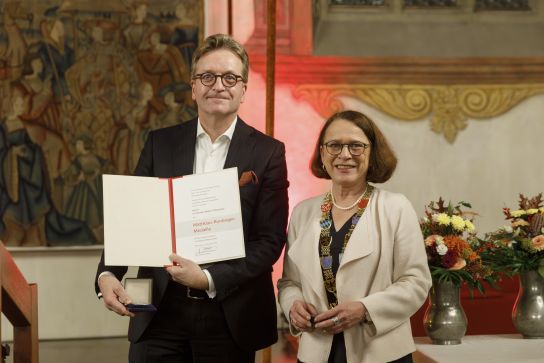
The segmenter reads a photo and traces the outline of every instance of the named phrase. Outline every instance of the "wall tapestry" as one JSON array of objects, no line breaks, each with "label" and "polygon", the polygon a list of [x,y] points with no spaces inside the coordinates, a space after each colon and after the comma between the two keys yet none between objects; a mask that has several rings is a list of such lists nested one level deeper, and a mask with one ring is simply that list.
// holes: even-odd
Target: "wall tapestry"
[{"label": "wall tapestry", "polygon": [[0,239],[8,246],[65,246],[103,244],[103,228],[101,178],[102,173],[131,174],[149,130],[171,125],[191,119],[197,114],[190,92],[190,70],[193,52],[202,38],[203,22],[203,7],[200,0],[159,0],[147,1],[109,0],[87,1],[35,0],[0,1],[1,21],[0,38]]}]

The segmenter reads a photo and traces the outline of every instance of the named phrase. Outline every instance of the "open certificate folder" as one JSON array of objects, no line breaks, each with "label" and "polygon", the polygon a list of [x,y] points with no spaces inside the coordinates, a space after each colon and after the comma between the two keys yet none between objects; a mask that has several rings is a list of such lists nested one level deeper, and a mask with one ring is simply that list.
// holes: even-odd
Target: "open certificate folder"
[{"label": "open certificate folder", "polygon": [[189,175],[178,178],[160,179],[162,178],[112,175],[103,175],[105,255],[105,265],[139,266],[162,267],[170,264],[169,255],[173,252],[200,264],[245,257],[245,253],[237,168],[229,168],[216,172]]}]

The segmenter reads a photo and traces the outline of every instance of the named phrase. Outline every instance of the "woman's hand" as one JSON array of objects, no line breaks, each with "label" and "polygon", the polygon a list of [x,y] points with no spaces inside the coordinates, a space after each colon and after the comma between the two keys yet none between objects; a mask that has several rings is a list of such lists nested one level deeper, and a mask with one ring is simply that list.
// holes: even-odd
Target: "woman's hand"
[{"label": "woman's hand", "polygon": [[320,314],[315,317],[315,328],[320,330],[324,333],[329,334],[336,334],[344,331],[358,324],[363,320],[366,309],[362,303],[358,301],[349,301],[351,302],[340,303],[334,308]]},{"label": "woman's hand", "polygon": [[311,331],[314,329],[313,322],[313,317],[317,316],[317,311],[315,307],[311,304],[305,302],[301,300],[296,300],[292,305],[289,312],[290,322],[292,326],[296,329],[300,331]]}]

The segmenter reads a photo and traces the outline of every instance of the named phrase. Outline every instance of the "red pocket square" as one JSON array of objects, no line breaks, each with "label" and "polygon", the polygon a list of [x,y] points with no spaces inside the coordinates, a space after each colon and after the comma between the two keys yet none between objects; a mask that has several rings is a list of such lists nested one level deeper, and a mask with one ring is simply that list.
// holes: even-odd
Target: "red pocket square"
[{"label": "red pocket square", "polygon": [[257,175],[252,171],[246,171],[241,174],[239,181],[239,187],[249,184],[257,184],[259,183]]}]

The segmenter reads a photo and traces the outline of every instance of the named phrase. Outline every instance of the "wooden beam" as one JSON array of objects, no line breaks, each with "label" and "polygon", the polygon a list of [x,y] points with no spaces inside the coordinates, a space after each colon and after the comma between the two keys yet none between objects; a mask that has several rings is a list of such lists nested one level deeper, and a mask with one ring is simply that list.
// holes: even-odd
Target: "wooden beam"
[{"label": "wooden beam", "polygon": [[274,95],[275,89],[275,69],[276,47],[276,0],[267,0],[267,38],[266,73],[266,134],[270,136],[274,136],[274,104],[275,99]]},{"label": "wooden beam", "polygon": [[[266,70],[266,134],[273,137],[274,135],[274,109],[275,99],[274,95],[275,89],[275,67],[276,45],[276,0],[267,0],[267,37]],[[262,356],[261,363],[271,363],[271,346],[261,350]]]},{"label": "wooden beam", "polygon": [[30,312],[31,319],[29,325],[21,326],[14,326],[14,334],[13,349],[14,363],[38,363],[39,344],[38,339],[38,319],[37,296],[37,284],[30,284],[30,288],[31,298],[33,302]]},{"label": "wooden beam", "polygon": [[227,14],[228,30],[228,34],[229,36],[233,36],[233,11],[232,0],[227,0]]},{"label": "wooden beam", "polygon": [[[38,363],[39,357],[38,323],[37,284],[28,284],[18,268],[10,254],[0,241],[0,263],[1,311],[11,323],[14,327],[13,346],[13,363]],[[1,352],[0,358],[3,358]]]},{"label": "wooden beam", "polygon": [[[435,84],[439,85],[458,84],[505,84],[528,83],[544,83],[544,57],[524,57],[450,58],[371,57],[301,56],[293,56],[279,55],[275,62],[275,81],[297,85],[326,84]],[[262,55],[252,54],[252,69],[261,74],[267,74],[268,59]]]},{"label": "wooden beam", "polygon": [[1,257],[2,291],[2,311],[13,325],[29,325],[31,321],[31,292],[26,281],[20,272],[13,259],[5,247],[2,244],[0,248]]}]

